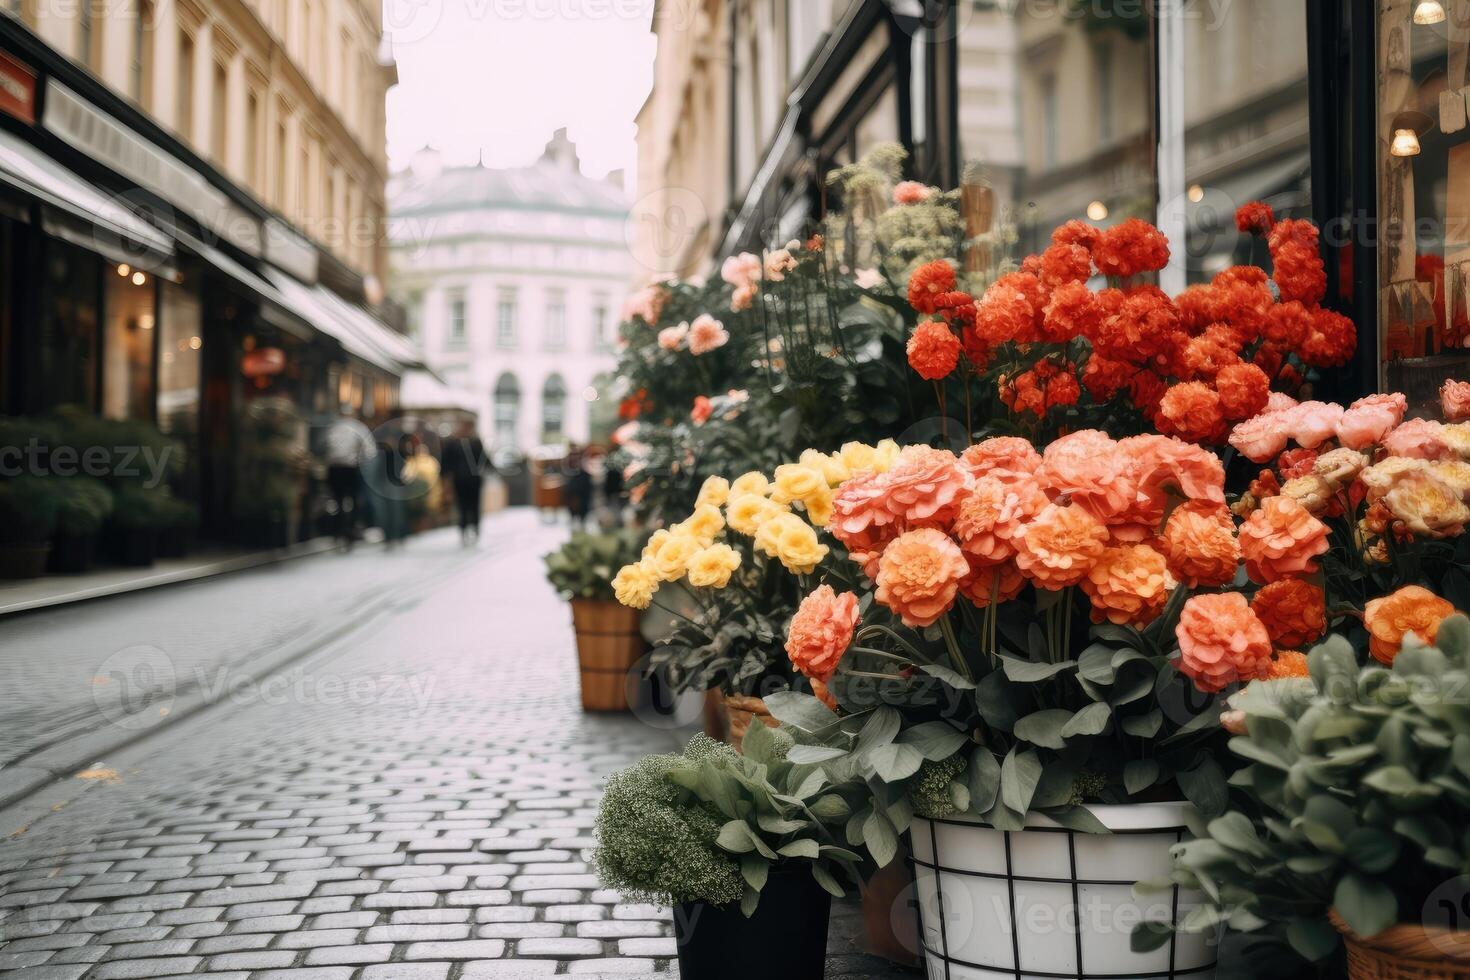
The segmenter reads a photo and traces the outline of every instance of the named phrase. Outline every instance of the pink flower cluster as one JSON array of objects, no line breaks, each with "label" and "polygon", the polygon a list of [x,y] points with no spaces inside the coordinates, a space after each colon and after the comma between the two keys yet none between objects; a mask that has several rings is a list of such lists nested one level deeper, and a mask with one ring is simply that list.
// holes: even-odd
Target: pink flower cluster
[{"label": "pink flower cluster", "polygon": [[1283,395],[1276,395],[1266,411],[1235,426],[1229,438],[1230,444],[1253,462],[1264,463],[1280,455],[1292,441],[1304,449],[1316,449],[1333,439],[1349,449],[1362,449],[1381,442],[1400,425],[1407,409],[1407,399],[1402,393],[1370,395],[1354,402],[1346,409],[1339,405],[1317,401],[1297,403]]}]

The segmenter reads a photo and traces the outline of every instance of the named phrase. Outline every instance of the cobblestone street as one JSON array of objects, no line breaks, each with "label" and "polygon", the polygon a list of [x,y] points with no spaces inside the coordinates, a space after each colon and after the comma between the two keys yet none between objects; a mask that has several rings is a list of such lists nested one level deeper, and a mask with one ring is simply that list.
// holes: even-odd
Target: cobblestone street
[{"label": "cobblestone street", "polygon": [[[467,559],[449,535],[420,539],[403,556],[365,552],[343,563],[403,564],[392,612],[304,657],[272,683],[223,685],[215,703],[0,812],[0,970],[34,980],[202,975],[257,980],[433,980],[574,975],[677,976],[668,914],[601,889],[586,861],[601,780],[637,756],[677,745],[683,737],[625,716],[586,715],[580,709],[569,615],[542,578],[538,558],[564,534],[523,511],[491,520],[482,552]],[[839,955],[831,975],[875,976],[863,957]],[[252,610],[260,622],[239,629],[272,631],[270,604]]]}]

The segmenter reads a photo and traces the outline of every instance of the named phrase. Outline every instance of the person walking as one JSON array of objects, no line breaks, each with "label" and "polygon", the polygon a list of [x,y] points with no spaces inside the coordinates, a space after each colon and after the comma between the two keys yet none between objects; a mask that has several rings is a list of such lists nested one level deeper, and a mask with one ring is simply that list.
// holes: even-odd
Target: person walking
[{"label": "person walking", "polygon": [[350,551],[359,533],[360,510],[363,497],[364,468],[376,453],[372,434],[363,423],[350,415],[351,406],[343,405],[341,414],[332,421],[327,429],[324,446],[328,489],[336,510],[335,533],[343,548]]},{"label": "person walking", "polygon": [[443,451],[442,472],[451,486],[457,511],[462,544],[479,543],[484,477],[488,464],[483,442],[478,436],[473,421],[465,420],[459,424],[455,437],[446,441]]},{"label": "person walking", "polygon": [[384,437],[377,445],[369,480],[375,520],[384,533],[385,549],[390,550],[402,545],[407,536],[407,523],[406,488],[402,479],[407,447],[404,441]]},{"label": "person walking", "polygon": [[586,520],[591,508],[593,492],[593,484],[581,451],[574,447],[566,459],[567,478],[564,491],[565,497],[564,503],[569,513],[573,526],[585,529]]}]

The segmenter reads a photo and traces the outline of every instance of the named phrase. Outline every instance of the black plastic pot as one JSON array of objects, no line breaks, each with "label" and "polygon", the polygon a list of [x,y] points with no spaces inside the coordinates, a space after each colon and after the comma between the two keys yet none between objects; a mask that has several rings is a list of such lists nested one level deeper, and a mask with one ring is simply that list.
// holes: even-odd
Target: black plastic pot
[{"label": "black plastic pot", "polygon": [[773,866],[753,916],[745,918],[738,906],[724,908],[698,903],[683,903],[673,911],[681,979],[691,980],[822,980],[825,964],[831,897],[816,881],[807,862]]},{"label": "black plastic pot", "polygon": [[153,528],[113,527],[108,535],[108,541],[110,557],[119,564],[128,567],[149,567],[156,561],[157,533]]},{"label": "black plastic pot", "polygon": [[59,533],[53,538],[47,571],[60,574],[81,574],[87,572],[94,565],[97,539],[96,534],[71,534]]},{"label": "black plastic pot", "polygon": [[50,542],[0,545],[0,579],[16,580],[38,578],[45,572],[50,547]]}]

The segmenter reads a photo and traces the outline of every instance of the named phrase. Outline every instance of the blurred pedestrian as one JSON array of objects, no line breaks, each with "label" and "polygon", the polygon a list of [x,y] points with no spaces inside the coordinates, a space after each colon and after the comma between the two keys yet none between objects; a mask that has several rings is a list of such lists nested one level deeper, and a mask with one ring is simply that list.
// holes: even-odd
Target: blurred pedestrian
[{"label": "blurred pedestrian", "polygon": [[471,541],[479,542],[484,479],[488,463],[483,443],[476,433],[473,421],[465,420],[460,422],[455,436],[446,442],[443,453],[442,472],[452,488],[463,545],[469,545]]},{"label": "blurred pedestrian", "polygon": [[564,502],[570,516],[573,526],[585,529],[586,520],[592,506],[593,484],[581,451],[574,446],[566,459],[567,478],[564,490]]},{"label": "blurred pedestrian", "polygon": [[341,414],[328,426],[324,446],[328,488],[336,509],[335,533],[340,543],[349,551],[358,535],[361,505],[363,496],[364,468],[376,452],[372,434],[362,422],[351,416],[351,405],[342,405]]},{"label": "blurred pedestrian", "polygon": [[624,476],[622,468],[616,465],[612,455],[604,456],[604,468],[602,486],[604,505],[612,516],[612,523],[619,526],[623,523],[625,503],[624,496]]},{"label": "blurred pedestrian", "polygon": [[407,510],[405,498],[407,491],[403,478],[406,445],[403,441],[384,438],[377,444],[377,451],[369,468],[374,516],[384,535],[385,547],[391,550],[401,545],[407,535]]}]

